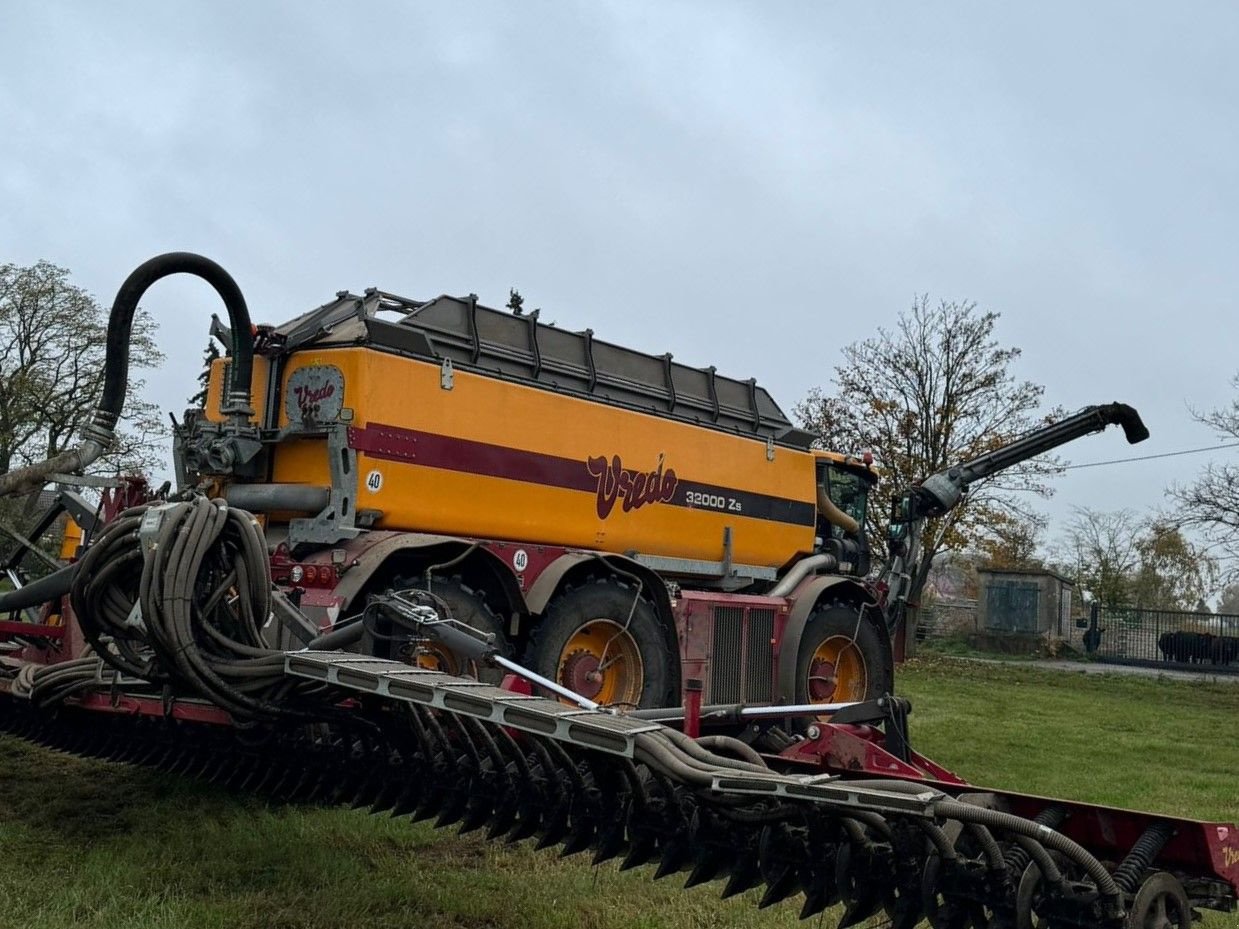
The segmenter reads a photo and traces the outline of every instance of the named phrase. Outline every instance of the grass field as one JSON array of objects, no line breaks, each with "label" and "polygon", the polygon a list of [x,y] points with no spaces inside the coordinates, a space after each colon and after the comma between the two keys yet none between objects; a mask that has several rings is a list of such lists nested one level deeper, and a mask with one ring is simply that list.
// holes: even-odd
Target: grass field
[{"label": "grass field", "polygon": [[[560,862],[550,853],[490,844],[480,837],[435,833],[430,828],[344,810],[280,810],[151,772],[70,758],[5,738],[0,746],[0,926],[45,929],[67,927],[282,927],[312,929],[355,927],[528,927],[532,929],[689,929],[796,926],[797,902],[757,912],[752,899],[719,902],[708,887],[682,892],[675,878],[654,885],[645,870],[620,874],[612,864],[592,869],[584,859]],[[1207,685],[1041,671],[1021,665],[996,666],[937,659],[920,662],[901,673],[900,690],[914,699],[913,742],[919,749],[977,783],[1203,818],[1239,821],[1239,685]],[[1239,918],[1213,916],[1203,924],[1211,929],[1239,925]]]}]

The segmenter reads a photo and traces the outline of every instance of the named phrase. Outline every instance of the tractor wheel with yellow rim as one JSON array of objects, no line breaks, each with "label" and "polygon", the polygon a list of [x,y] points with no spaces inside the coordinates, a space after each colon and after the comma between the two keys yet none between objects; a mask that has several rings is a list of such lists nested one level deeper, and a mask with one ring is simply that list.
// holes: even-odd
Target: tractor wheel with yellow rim
[{"label": "tractor wheel with yellow rim", "polygon": [[820,606],[812,613],[802,635],[798,650],[796,686],[796,702],[805,704],[853,702],[875,699],[893,690],[893,658],[885,638],[873,623],[882,621],[876,609],[866,610],[863,616],[859,606],[836,602]]},{"label": "tractor wheel with yellow rim", "polygon": [[534,628],[526,661],[532,670],[601,705],[644,708],[670,706],[676,702],[678,682],[677,659],[654,605],[639,595],[637,588],[610,577],[569,588],[555,597]]}]

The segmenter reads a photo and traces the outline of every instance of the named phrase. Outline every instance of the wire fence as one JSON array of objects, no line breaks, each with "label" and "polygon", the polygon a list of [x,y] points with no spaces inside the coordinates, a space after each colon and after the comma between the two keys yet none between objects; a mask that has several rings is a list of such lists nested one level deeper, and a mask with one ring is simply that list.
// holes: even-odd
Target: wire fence
[{"label": "wire fence", "polygon": [[1136,664],[1232,674],[1239,674],[1239,616],[1094,605],[1083,640],[1086,652],[1096,659],[1113,663]]},{"label": "wire fence", "polygon": [[1061,630],[1012,636],[1010,630],[998,631],[992,624],[984,629],[976,598],[939,598],[921,608],[916,633],[916,641],[931,648],[963,643],[976,650],[1013,653],[1019,640],[1027,643],[1024,650],[1039,653],[1050,646],[1052,639],[1059,639],[1066,647],[1102,662],[1239,675],[1239,615],[1219,614],[1092,605],[1087,613],[1075,612],[1064,620]]}]

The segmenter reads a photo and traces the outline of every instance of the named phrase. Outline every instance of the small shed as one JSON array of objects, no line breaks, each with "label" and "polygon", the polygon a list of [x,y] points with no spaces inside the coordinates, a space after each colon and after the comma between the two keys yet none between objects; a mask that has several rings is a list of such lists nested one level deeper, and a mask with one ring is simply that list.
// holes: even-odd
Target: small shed
[{"label": "small shed", "polygon": [[983,569],[979,569],[978,626],[981,631],[994,633],[1039,634],[1067,635],[1071,627],[1072,598],[1075,585],[1071,579],[1051,571],[1031,569]]}]

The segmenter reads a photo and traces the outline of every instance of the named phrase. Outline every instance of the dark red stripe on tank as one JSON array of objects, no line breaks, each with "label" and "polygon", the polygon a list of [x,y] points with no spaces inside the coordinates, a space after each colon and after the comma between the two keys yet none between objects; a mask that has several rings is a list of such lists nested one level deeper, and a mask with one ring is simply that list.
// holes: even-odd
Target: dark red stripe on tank
[{"label": "dark red stripe on tank", "polygon": [[598,482],[591,476],[584,461],[450,436],[371,423],[365,428],[349,428],[349,445],[355,449],[381,459],[414,462],[423,466],[552,486],[594,493]]},{"label": "dark red stripe on tank", "polygon": [[[585,459],[573,459],[506,446],[381,424],[372,424],[349,429],[349,446],[374,458],[415,463],[422,466],[512,480],[584,492],[599,496],[600,478]],[[812,503],[693,481],[677,477],[672,495],[656,502],[693,509],[704,509],[741,516],[804,526],[812,526],[816,515]],[[614,471],[614,456],[598,456],[604,458]],[[614,506],[624,509],[624,500],[618,500]]]}]

